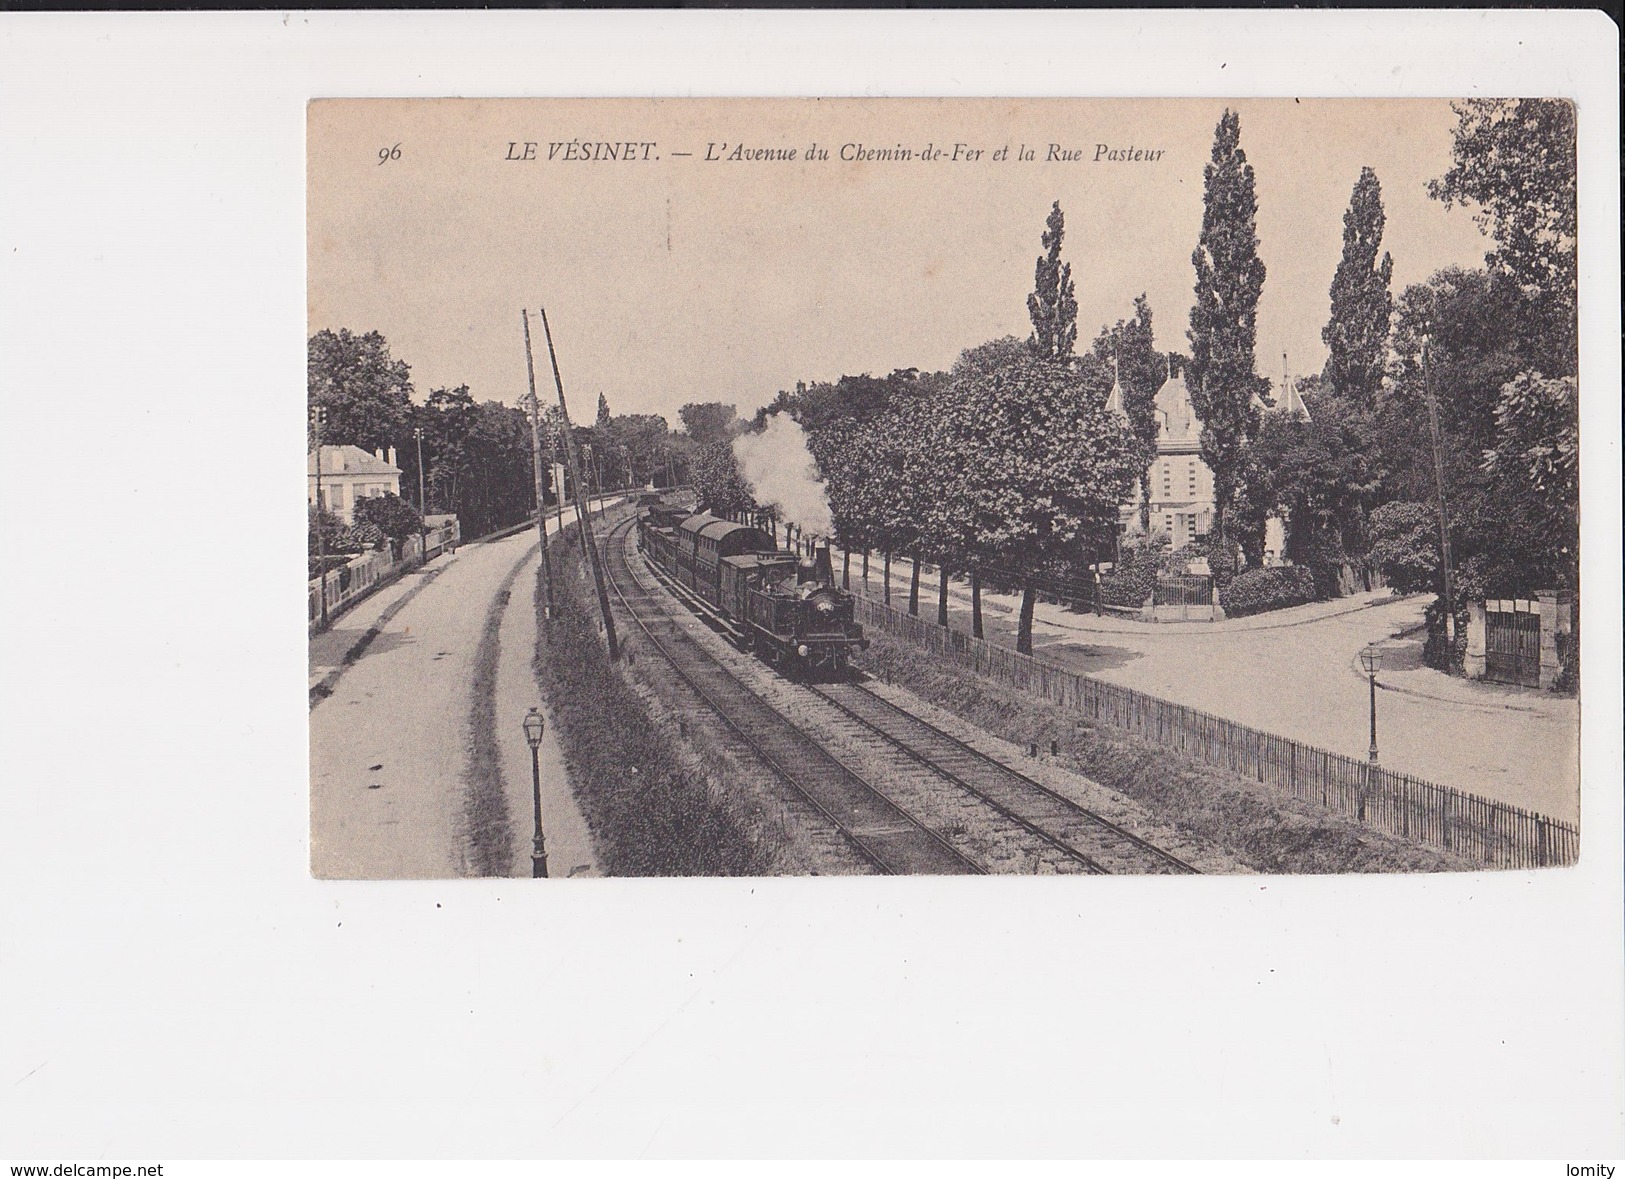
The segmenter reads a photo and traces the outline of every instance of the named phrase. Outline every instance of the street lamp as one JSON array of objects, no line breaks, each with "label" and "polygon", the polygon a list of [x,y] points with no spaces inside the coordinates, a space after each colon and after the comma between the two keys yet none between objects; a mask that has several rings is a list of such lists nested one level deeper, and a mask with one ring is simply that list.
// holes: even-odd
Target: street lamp
[{"label": "street lamp", "polygon": [[533,878],[544,878],[548,877],[545,845],[541,817],[539,765],[539,749],[545,728],[544,718],[537,708],[532,707],[522,721],[525,736],[530,748],[533,774],[533,799],[534,821],[532,858],[533,862]]},{"label": "street lamp", "polygon": [[1382,661],[1382,650],[1373,643],[1360,652],[1360,663],[1368,675],[1370,687],[1370,732],[1369,763],[1374,766],[1378,763],[1378,751],[1376,731],[1375,694],[1375,675],[1380,669]]}]

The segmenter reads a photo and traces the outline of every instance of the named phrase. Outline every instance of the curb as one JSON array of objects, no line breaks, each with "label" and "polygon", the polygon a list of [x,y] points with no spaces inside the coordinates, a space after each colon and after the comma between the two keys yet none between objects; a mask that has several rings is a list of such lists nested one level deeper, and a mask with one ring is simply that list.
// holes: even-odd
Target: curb
[{"label": "curb", "polygon": [[[1399,597],[1378,600],[1309,618],[1270,623],[1265,625],[1224,627],[1214,623],[1177,623],[1145,624],[1129,629],[1082,628],[1059,623],[1047,624],[1075,635],[1106,634],[1142,635],[1155,632],[1152,627],[1161,627],[1164,634],[1188,634],[1204,637],[1226,634],[1235,634],[1294,628],[1386,606],[1415,595],[1404,595]],[[1189,625],[1197,628],[1187,632],[1171,631],[1167,628],[1175,625]],[[1233,621],[1240,622],[1246,618],[1259,617],[1263,615],[1248,615]],[[1075,640],[1063,639],[1058,642],[1070,642]]]}]

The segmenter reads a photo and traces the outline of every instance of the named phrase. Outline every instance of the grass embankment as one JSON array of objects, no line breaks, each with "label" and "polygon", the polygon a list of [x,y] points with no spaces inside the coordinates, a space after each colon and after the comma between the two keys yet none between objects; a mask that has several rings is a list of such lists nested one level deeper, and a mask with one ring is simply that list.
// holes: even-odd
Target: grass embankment
[{"label": "grass embankment", "polygon": [[468,753],[465,765],[463,819],[464,853],[471,871],[478,876],[504,876],[509,873],[513,855],[513,831],[502,776],[496,731],[496,680],[500,648],[499,631],[521,565],[516,565],[503,581],[488,610],[474,658]]},{"label": "grass embankment", "polygon": [[1027,693],[942,662],[889,635],[871,629],[872,648],[861,657],[862,667],[1007,741],[1047,749],[1056,741],[1059,763],[1135,801],[1184,832],[1219,846],[1260,873],[1321,873],[1464,870],[1476,864],[1373,831],[1306,802],[1286,797],[1249,779],[1187,759],[1170,750],[1111,727],[1098,724]]},{"label": "grass embankment", "polygon": [[610,663],[600,630],[599,609],[591,576],[587,575],[574,524],[550,542],[558,609],[552,621],[542,618],[542,589],[539,570],[536,595],[538,635],[535,669],[537,681],[548,704],[574,792],[591,831],[600,864],[608,875],[755,875],[770,872],[775,858],[774,844],[758,835],[751,817],[725,797],[719,785],[687,765],[675,741],[655,719],[621,667]]}]

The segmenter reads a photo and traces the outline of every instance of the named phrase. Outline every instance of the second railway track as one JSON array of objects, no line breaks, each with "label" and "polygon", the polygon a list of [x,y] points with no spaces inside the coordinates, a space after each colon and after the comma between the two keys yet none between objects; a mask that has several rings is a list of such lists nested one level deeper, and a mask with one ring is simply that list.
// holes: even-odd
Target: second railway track
[{"label": "second railway track", "polygon": [[986,802],[991,807],[1075,859],[1093,874],[1192,874],[1197,868],[1001,761],[977,749],[926,720],[881,697],[860,683],[811,684],[812,691],[870,730]]},{"label": "second railway track", "polygon": [[[854,771],[722,663],[684,628],[685,614],[673,615],[663,591],[633,565],[624,523],[611,531],[606,545],[611,586],[639,628],[688,686],[789,785],[835,825],[871,864],[881,872],[955,874],[989,870],[877,783]],[[1169,874],[1197,872],[1196,867],[855,682],[799,686],[841,720],[849,740],[887,751],[990,813],[990,820],[1015,833],[1032,850],[1025,855],[1063,865],[1056,869],[1095,874]],[[863,758],[866,767],[884,757]]]}]

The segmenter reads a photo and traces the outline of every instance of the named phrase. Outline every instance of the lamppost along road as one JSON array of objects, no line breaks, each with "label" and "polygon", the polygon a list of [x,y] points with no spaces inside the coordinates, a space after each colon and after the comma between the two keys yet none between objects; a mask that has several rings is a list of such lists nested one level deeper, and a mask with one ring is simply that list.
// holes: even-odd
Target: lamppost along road
[{"label": "lamppost along road", "polygon": [[1376,722],[1375,676],[1382,664],[1382,649],[1374,643],[1361,650],[1360,661],[1368,676],[1370,697],[1370,738],[1368,760],[1373,767],[1378,764],[1378,752]]},{"label": "lamppost along road", "polygon": [[544,878],[548,877],[545,843],[541,814],[541,798],[539,752],[545,728],[544,718],[536,707],[531,707],[523,721],[523,729],[530,749],[533,786],[533,812],[534,818],[532,860],[532,878]]}]

